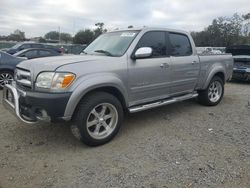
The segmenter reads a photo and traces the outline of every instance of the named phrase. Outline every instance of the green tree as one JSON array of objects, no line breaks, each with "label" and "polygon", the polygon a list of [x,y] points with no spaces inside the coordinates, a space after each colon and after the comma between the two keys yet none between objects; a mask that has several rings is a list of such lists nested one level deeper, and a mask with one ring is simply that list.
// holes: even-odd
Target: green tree
[{"label": "green tree", "polygon": [[95,33],[89,29],[84,29],[86,30],[81,30],[78,32],[76,34],[73,39],[73,42],[76,44],[88,44],[94,40],[95,38]]},{"label": "green tree", "polygon": [[66,42],[64,43],[72,42],[72,38],[73,39],[71,35],[68,33],[61,33],[60,36],[61,41]]},{"label": "green tree", "polygon": [[38,39],[39,43],[46,43],[46,41],[43,37],[39,37],[39,41]]},{"label": "green tree", "polygon": [[214,19],[211,25],[210,25],[202,31],[200,32],[193,32],[191,33],[197,46],[227,46],[235,44],[240,44],[243,42],[242,39],[243,18],[237,14],[235,14],[231,17],[221,17]]},{"label": "green tree", "polygon": [[8,40],[17,41],[25,41],[26,40],[25,37],[25,32],[20,31],[22,30],[16,29],[14,32],[7,37]]},{"label": "green tree", "polygon": [[59,32],[57,31],[51,31],[47,33],[46,33],[44,37],[45,39],[52,40],[59,40]]},{"label": "green tree", "polygon": [[244,22],[243,31],[245,36],[248,37],[249,37],[250,29],[250,13],[247,14],[243,15],[242,16],[243,20],[244,18]]},{"label": "green tree", "polygon": [[98,28],[94,29],[93,33],[94,31],[94,34],[95,38],[96,38],[103,33],[107,32],[107,29],[104,28],[104,23],[100,22],[99,22],[94,25]]}]

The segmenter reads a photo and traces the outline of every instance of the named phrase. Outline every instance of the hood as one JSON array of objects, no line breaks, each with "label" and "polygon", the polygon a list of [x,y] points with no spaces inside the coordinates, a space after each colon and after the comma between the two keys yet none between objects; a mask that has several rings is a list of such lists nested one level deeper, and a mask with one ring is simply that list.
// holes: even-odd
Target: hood
[{"label": "hood", "polygon": [[102,60],[109,58],[111,58],[107,56],[103,56],[85,55],[66,55],[62,56],[48,57],[34,59],[30,60],[26,60],[17,65],[18,68],[29,70],[35,74],[39,72],[46,71],[54,71],[59,68],[65,65],[77,63],[81,63],[93,61]]},{"label": "hood", "polygon": [[25,58],[15,57],[14,56],[2,51],[0,51],[0,63],[3,64],[9,64],[9,65],[11,64],[15,65],[19,63],[20,62],[25,60]]},{"label": "hood", "polygon": [[4,51],[12,55],[18,51],[16,49],[8,48],[10,49],[7,49]]}]

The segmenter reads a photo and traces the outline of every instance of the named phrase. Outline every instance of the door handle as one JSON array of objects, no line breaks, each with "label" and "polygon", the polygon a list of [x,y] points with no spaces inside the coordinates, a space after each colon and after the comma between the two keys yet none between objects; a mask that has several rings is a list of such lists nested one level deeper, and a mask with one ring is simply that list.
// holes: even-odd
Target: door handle
[{"label": "door handle", "polygon": [[192,61],[191,65],[192,64],[193,65],[197,63],[197,61]]},{"label": "door handle", "polygon": [[159,66],[162,68],[169,68],[169,64],[167,63],[163,63]]}]

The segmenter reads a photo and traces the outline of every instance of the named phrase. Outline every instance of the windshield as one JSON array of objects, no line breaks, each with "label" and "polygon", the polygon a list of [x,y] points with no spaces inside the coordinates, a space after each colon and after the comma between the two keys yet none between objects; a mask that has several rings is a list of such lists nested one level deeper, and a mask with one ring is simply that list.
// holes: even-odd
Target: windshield
[{"label": "windshield", "polygon": [[21,54],[27,50],[22,50],[18,52],[13,54],[13,56],[17,57],[21,55],[19,54]]},{"label": "windshield", "polygon": [[100,36],[89,45],[84,51],[84,53],[91,54],[98,54],[96,53],[103,54],[109,56],[122,56],[126,51],[133,40],[136,36],[139,31],[118,31],[116,32],[106,33]]},{"label": "windshield", "polygon": [[22,44],[18,44],[14,45],[13,47],[10,48],[15,49],[16,49],[20,47],[21,45]]}]

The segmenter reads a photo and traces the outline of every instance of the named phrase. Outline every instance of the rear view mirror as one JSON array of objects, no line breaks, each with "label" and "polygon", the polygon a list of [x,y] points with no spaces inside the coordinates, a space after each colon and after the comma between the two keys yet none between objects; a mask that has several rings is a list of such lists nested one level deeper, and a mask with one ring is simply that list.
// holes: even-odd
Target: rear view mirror
[{"label": "rear view mirror", "polygon": [[137,49],[134,56],[135,59],[143,58],[150,57],[152,55],[152,51],[153,51],[151,47],[142,47],[138,49]]}]

